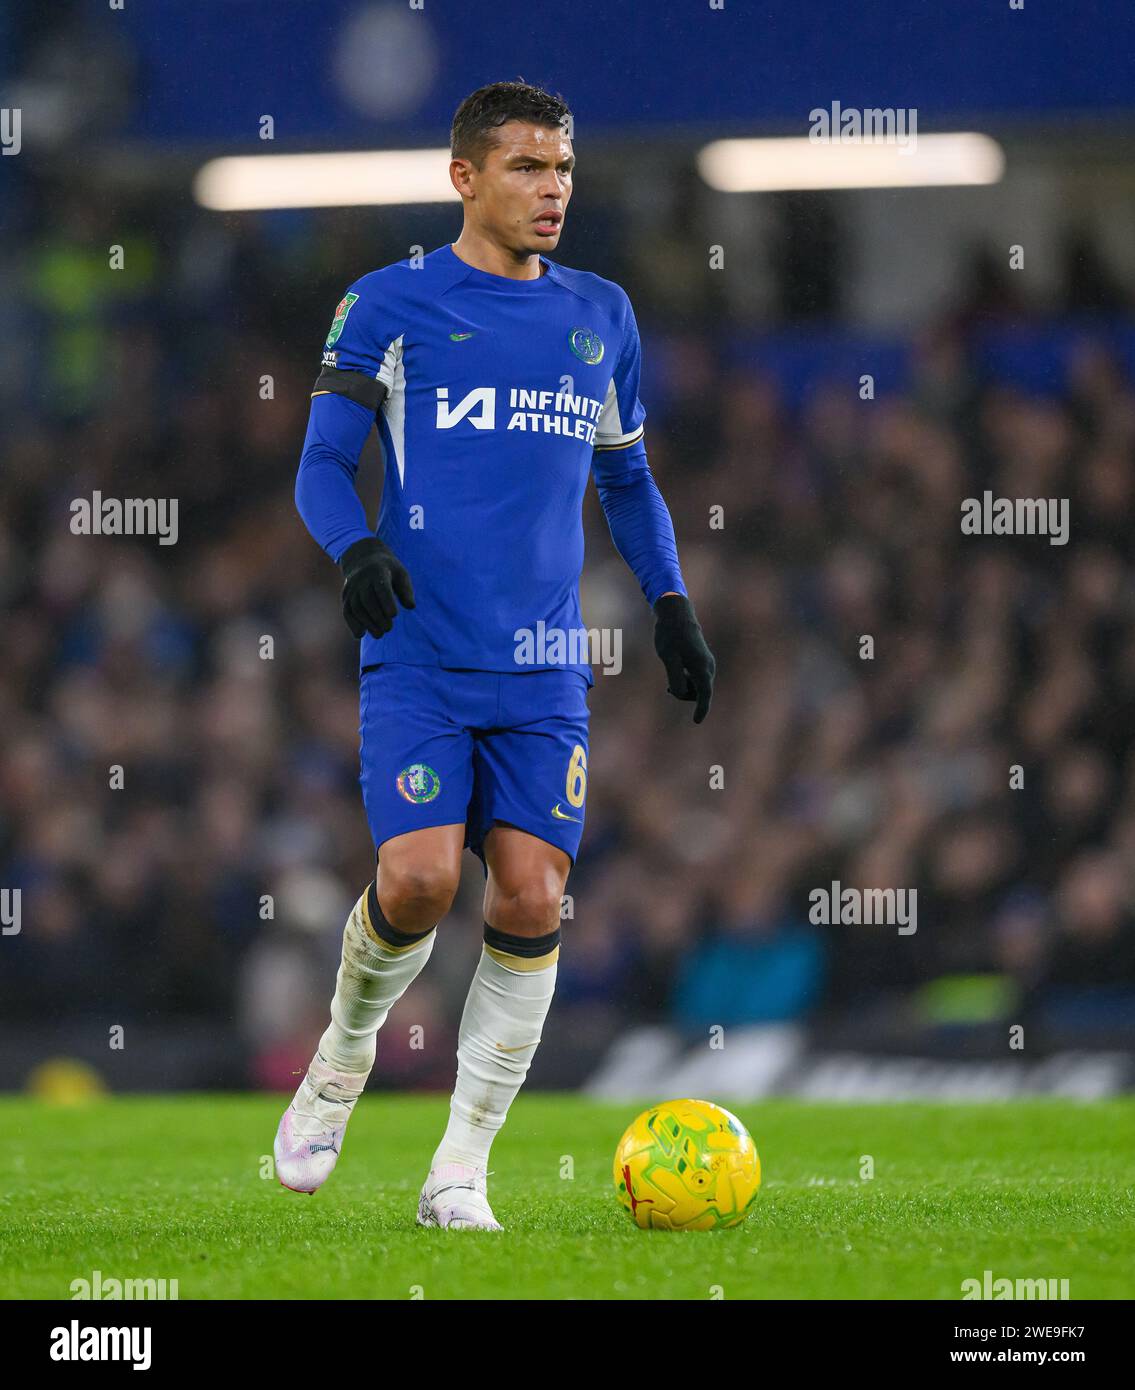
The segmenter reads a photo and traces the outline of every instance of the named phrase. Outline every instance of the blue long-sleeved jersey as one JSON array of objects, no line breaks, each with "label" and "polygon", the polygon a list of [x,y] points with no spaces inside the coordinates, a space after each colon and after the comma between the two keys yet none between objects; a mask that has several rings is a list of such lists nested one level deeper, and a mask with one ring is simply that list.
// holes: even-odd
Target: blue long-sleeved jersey
[{"label": "blue long-sleeved jersey", "polygon": [[[617,284],[540,259],[544,274],[522,282],[467,266],[448,245],[418,260],[393,264],[358,280],[339,303],[327,340],[296,483],[296,504],[311,534],[336,562],[355,540],[373,535],[354,485],[359,454],[376,420],[385,456],[385,481],[377,532],[406,566],[415,588],[416,608],[399,612],[390,634],[362,641],[361,665],[389,662],[514,672],[523,633],[580,633],[579,580],[583,562],[582,499],[592,470],[613,539],[651,604],[665,591],[685,593],[671,519],[650,472],[643,442],[644,411],[639,401],[640,343],[630,302]],[[569,660],[561,663],[591,679],[590,665]]]}]

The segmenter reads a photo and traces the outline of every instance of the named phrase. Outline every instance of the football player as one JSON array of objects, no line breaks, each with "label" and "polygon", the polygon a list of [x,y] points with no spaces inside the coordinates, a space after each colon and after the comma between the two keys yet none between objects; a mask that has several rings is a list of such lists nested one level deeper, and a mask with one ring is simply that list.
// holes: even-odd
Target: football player
[{"label": "football player", "polygon": [[[296,502],[307,528],[343,573],[342,609],[351,633],[360,640],[361,786],[378,869],[347,921],[329,1027],[279,1127],[274,1150],[279,1180],[299,1192],[314,1192],[337,1162],[348,1120],[375,1060],[377,1034],[392,1007],[425,966],[458,886],[463,847],[469,846],[485,864],[484,945],[462,1015],[450,1117],[420,1193],[418,1221],[451,1229],[499,1229],[487,1198],[487,1157],[537,1048],[555,986],[563,892],[582,834],[586,801],[590,661],[578,598],[583,552],[582,501],[592,473],[614,542],[655,611],[655,642],[673,696],[695,703],[695,723],[709,710],[715,666],[683,584],[671,519],[648,466],[639,398],[640,342],[630,302],[618,285],[548,259],[559,245],[572,193],[575,160],[570,115],[563,100],[521,82],[484,86],[462,102],[453,120],[450,177],[464,208],[463,229],[455,243],[362,276],[339,301],[327,338],[296,483]],[[359,453],[375,424],[383,446],[385,478],[377,533],[369,526],[354,484]]]}]

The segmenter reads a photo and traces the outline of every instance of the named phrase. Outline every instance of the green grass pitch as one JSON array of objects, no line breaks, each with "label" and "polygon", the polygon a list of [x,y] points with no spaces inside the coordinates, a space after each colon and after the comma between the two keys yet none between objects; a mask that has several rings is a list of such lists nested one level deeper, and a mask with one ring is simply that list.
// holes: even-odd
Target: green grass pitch
[{"label": "green grass pitch", "polygon": [[[494,1148],[490,1194],[504,1234],[427,1231],[415,1227],[416,1194],[447,1113],[447,1098],[366,1094],[352,1120],[337,1172],[313,1198],[285,1191],[265,1172],[283,1096],[117,1097],[67,1109],[24,1098],[0,1098],[5,1180],[0,1188],[0,1298],[69,1298],[73,1278],[177,1278],[180,1299],[243,1298],[745,1299],[749,1298],[958,1299],[966,1277],[1068,1278],[1072,1298],[1130,1298],[1135,1291],[1135,1102],[978,1104],[819,1105],[780,1100],[737,1107],[759,1146],[764,1173],[763,1189],[748,1220],[736,1230],[674,1234],[636,1230],[615,1200],[610,1169],[615,1143],[638,1107],[601,1105],[570,1095],[522,1095]],[[859,1176],[865,1154],[874,1162],[874,1178]]]}]

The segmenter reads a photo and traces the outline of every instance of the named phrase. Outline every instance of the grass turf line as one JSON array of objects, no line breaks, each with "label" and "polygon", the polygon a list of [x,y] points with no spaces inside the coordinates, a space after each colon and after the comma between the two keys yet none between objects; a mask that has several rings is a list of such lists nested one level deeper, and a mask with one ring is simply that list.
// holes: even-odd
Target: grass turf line
[{"label": "grass turf line", "polygon": [[[417,1192],[447,1115],[446,1097],[366,1094],[352,1119],[337,1171],[315,1197],[299,1196],[262,1177],[285,1096],[117,1097],[67,1109],[24,1098],[0,1097],[6,1176],[0,1192],[0,1298],[69,1298],[73,1278],[177,1278],[180,1298],[339,1298],[708,1299],[719,1286],[725,1298],[958,1299],[966,1277],[1069,1278],[1072,1298],[1130,1298],[1135,1292],[1135,1101],[984,1104],[823,1105],[780,1100],[735,1107],[757,1142],[764,1173],[763,1190],[748,1221],[733,1231],[675,1234],[637,1231],[615,1200],[611,1172],[614,1146],[639,1106],[598,1104],[574,1095],[522,1095],[493,1149],[490,1194],[504,1234],[426,1231],[415,1226]],[[863,1155],[874,1159],[874,1179],[859,1178]],[[575,1178],[560,1177],[570,1157]]]}]

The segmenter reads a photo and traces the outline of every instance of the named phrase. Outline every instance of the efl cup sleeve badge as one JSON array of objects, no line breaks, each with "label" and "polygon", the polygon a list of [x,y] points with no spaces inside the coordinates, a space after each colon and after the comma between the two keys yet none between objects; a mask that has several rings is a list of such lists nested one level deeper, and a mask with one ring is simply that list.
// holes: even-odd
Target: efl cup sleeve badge
[{"label": "efl cup sleeve badge", "polygon": [[440,791],[440,778],[432,768],[424,764],[414,764],[405,768],[398,774],[396,786],[399,792],[407,801],[416,804],[422,804],[430,802],[436,798]]},{"label": "efl cup sleeve badge", "polygon": [[569,344],[572,351],[576,356],[589,365],[596,365],[602,361],[604,354],[604,344],[598,333],[586,328],[578,327],[573,329],[569,335]]},{"label": "efl cup sleeve badge", "polygon": [[331,327],[325,344],[326,348],[331,348],[337,341],[340,336],[351,308],[358,299],[358,295],[354,293],[347,293],[341,300],[337,306]]}]

